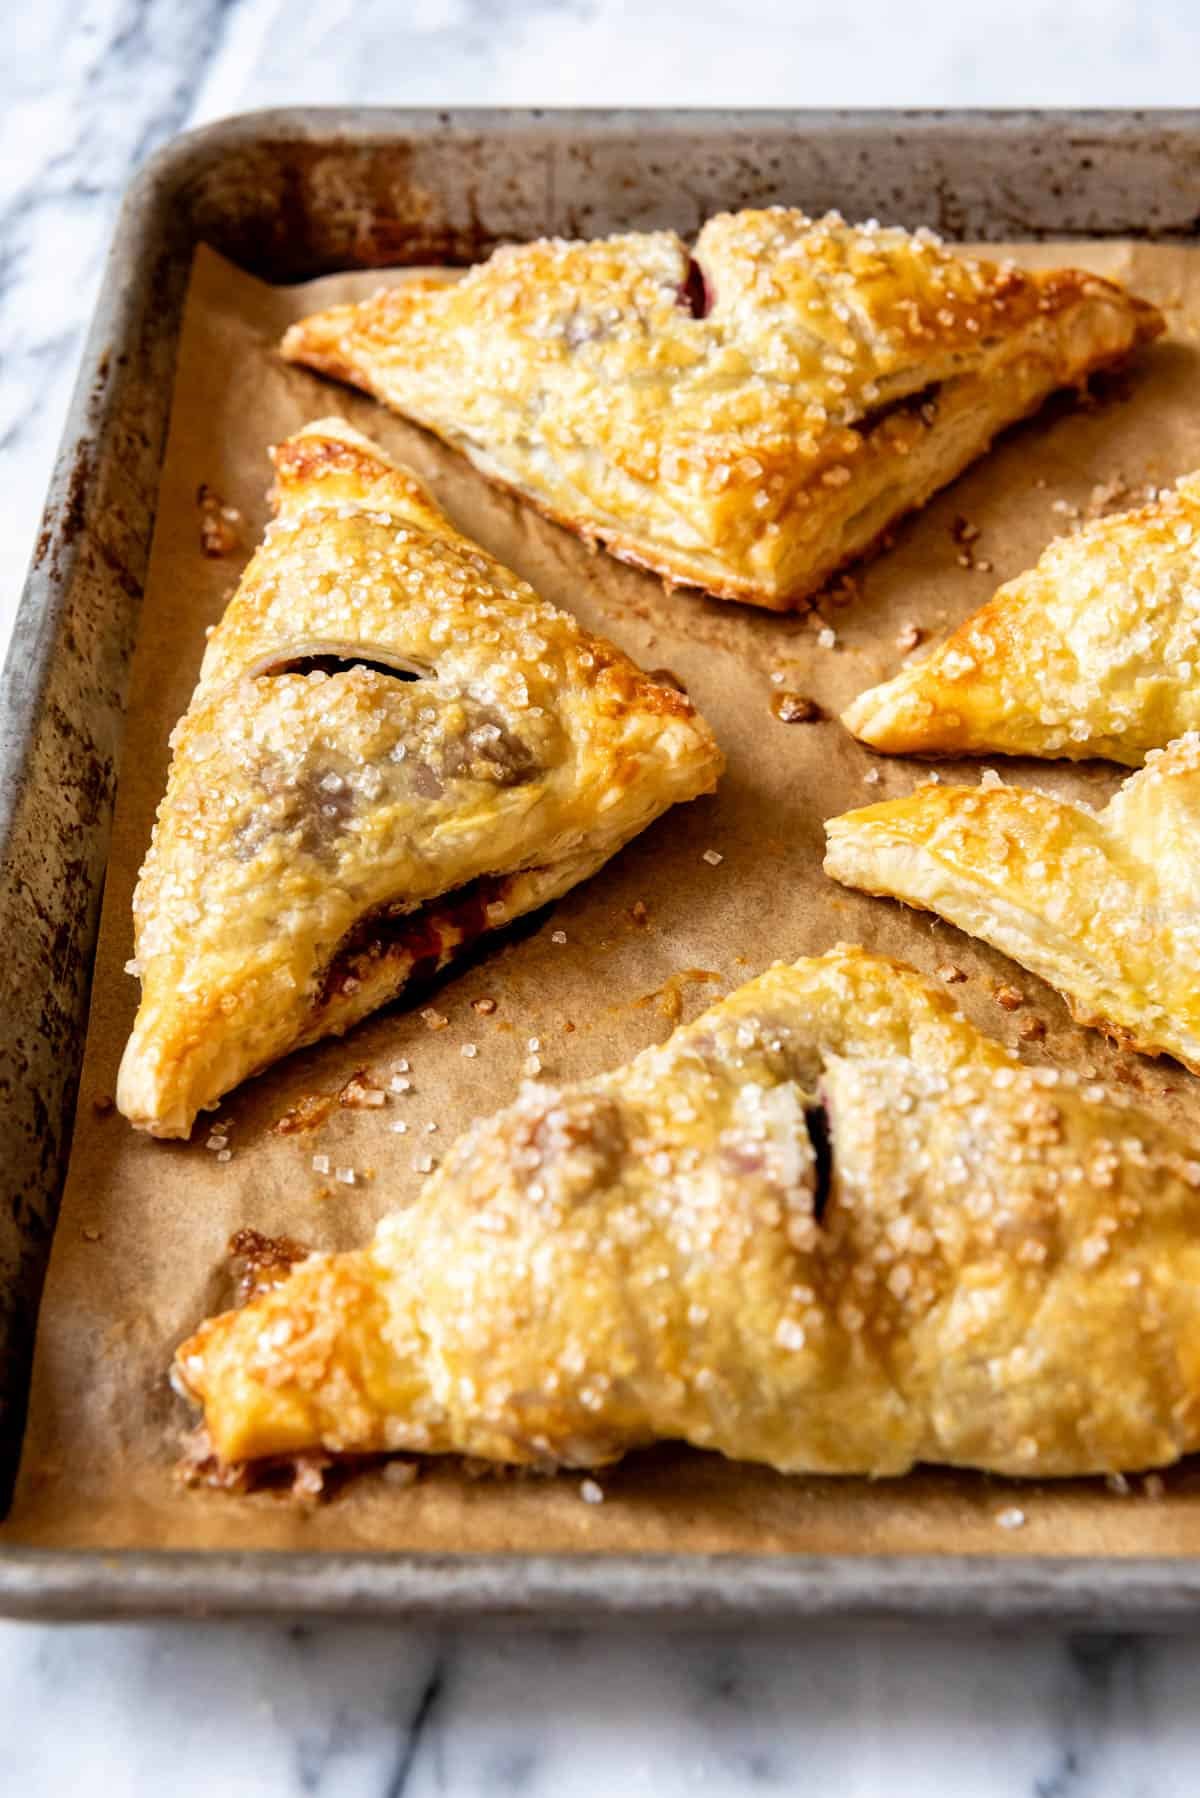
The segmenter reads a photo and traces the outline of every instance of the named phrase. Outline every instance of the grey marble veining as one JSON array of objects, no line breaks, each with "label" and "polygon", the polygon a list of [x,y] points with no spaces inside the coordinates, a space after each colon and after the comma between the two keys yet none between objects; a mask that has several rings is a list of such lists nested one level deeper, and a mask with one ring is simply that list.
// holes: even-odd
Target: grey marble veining
[{"label": "grey marble veining", "polygon": [[96,1790],[112,1796],[170,1791],[172,1798],[376,1794],[381,1798],[518,1794],[523,1798],[610,1798],[614,1792],[670,1798],[751,1792],[909,1798],[952,1792],[964,1798],[1189,1798],[1194,1789],[1198,1653],[1191,1644],[1122,1637],[973,1639],[954,1632],[771,1631],[734,1634],[557,1631],[515,1635],[495,1629],[452,1635],[365,1626],[160,1625],[149,1627],[0,1631],[0,1776],[14,1793]]},{"label": "grey marble veining", "polygon": [[[52,1628],[0,1623],[0,1793],[192,1796],[528,1794],[530,1798],[598,1798],[763,1792],[977,1798],[1190,1798],[1200,1784],[1200,1640],[819,1628],[735,1632],[422,1630],[372,1626],[160,1625]],[[882,0],[735,5],[732,0],[627,0],[136,0],[7,0],[0,93],[0,637],[7,634],[120,193],[144,156],[176,131],[235,110],[291,102],[449,104],[1194,104],[1200,10],[1188,0],[1148,7],[1129,0],[990,0],[909,11]]]}]

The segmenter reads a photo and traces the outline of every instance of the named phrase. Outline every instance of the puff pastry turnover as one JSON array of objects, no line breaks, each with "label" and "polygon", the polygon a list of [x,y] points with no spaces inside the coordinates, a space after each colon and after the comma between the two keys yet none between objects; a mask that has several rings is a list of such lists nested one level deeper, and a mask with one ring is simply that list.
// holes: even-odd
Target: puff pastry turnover
[{"label": "puff pastry turnover", "polygon": [[837,881],[932,911],[1009,955],[1062,992],[1074,1016],[1147,1053],[1168,1053],[1200,1073],[1200,912],[1196,904],[1196,866],[1200,840],[1200,737],[1193,732],[1164,751],[1151,751],[1145,767],[1127,780],[1103,812],[1004,784],[982,787],[923,785],[907,797],[854,811],[828,821],[825,871]]},{"label": "puff pastry turnover", "polygon": [[844,947],[821,958],[776,967],[617,1072],[562,1090],[528,1086],[510,1109],[468,1131],[414,1204],[385,1220],[367,1251],[311,1257],[244,1309],[209,1320],[177,1353],[176,1381],[203,1403],[211,1442],[226,1461],[305,1450],[458,1452],[502,1462],[591,1466],[663,1438],[796,1472],[901,1474],[919,1460],[1046,1476],[1164,1465],[1200,1443],[1200,1167],[1187,1144],[1129,1107],[1047,1070],[1024,1070],[909,968]]},{"label": "puff pastry turnover", "polygon": [[197,1112],[289,1050],[347,1028],[480,936],[566,892],[674,802],[711,790],[722,765],[713,737],[684,695],[647,677],[609,644],[589,634],[450,526],[419,482],[341,420],[312,425],[275,451],[277,516],[209,643],[191,706],[175,732],[169,782],[135,898],[135,946],[143,996],[120,1070],[118,1106],[137,1125],[161,1136],[186,1135]]},{"label": "puff pastry turnover", "polygon": [[1034,273],[951,252],[929,231],[914,233],[775,209],[719,215],[704,225],[692,251],[671,231],[580,242],[546,241],[502,249],[460,279],[446,274],[414,280],[299,322],[284,337],[283,355],[363,388],[463,451],[486,476],[519,492],[553,518],[628,560],[723,597],[779,609],[795,606],[982,453],[998,430],[1035,409],[1053,391],[1120,357],[1163,329],[1158,311],[1102,278],[1070,270]]},{"label": "puff pastry turnover", "polygon": [[929,754],[999,753],[1078,759],[1099,756],[1138,767],[1148,752],[1200,726],[1200,475],[1192,474],[1139,510],[1104,518],[1051,545],[1033,570],[1007,583],[928,658],[908,666],[896,678],[861,695],[842,716],[847,727],[866,744],[890,753]]}]

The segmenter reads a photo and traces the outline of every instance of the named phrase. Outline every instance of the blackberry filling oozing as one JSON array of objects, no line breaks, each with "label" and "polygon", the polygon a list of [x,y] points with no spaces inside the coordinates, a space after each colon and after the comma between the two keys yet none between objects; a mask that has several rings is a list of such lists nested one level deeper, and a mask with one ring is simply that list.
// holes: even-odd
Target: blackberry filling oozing
[{"label": "blackberry filling oozing", "polygon": [[821,1224],[829,1199],[832,1180],[832,1145],[829,1115],[823,1102],[806,1109],[804,1115],[814,1157],[814,1189],[813,1212],[816,1223]]},{"label": "blackberry filling oozing", "polygon": [[712,311],[713,293],[703,270],[694,257],[689,257],[686,275],[678,290],[678,303],[696,319],[701,320],[707,318]]},{"label": "blackberry filling oozing", "polygon": [[410,911],[379,910],[365,916],[345,935],[326,968],[317,997],[318,1008],[350,993],[386,961],[408,961],[405,984],[417,984],[437,973],[454,954],[464,952],[490,928],[489,910],[505,899],[516,876],[483,876]]}]

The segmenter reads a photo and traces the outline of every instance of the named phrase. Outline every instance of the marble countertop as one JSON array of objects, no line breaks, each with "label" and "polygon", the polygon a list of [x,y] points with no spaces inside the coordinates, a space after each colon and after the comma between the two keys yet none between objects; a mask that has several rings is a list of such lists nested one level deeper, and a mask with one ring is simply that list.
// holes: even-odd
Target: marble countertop
[{"label": "marble countertop", "polygon": [[[535,1798],[766,1791],[916,1798],[952,1790],[966,1798],[1182,1798],[1196,1789],[1200,1640],[827,1628],[662,1633],[650,1628],[538,1632],[341,1625],[175,1625],[51,1627],[0,1623],[0,1789],[32,1798],[87,1789],[107,1794],[405,1795],[519,1793]],[[130,175],[151,150],[175,132],[236,110],[288,103],[515,104],[1194,105],[1200,11],[1183,0],[991,0],[906,11],[884,0],[671,4],[651,0],[308,0],[47,0],[6,9],[0,143],[0,639],[7,639],[115,210]]]}]

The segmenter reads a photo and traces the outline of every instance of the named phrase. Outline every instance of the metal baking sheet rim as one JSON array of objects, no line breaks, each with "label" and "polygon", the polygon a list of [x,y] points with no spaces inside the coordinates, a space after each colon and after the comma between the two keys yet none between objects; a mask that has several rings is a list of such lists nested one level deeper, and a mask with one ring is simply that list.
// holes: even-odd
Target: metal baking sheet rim
[{"label": "metal baking sheet rim", "polygon": [[[148,556],[187,269],[201,230],[181,199],[222,157],[297,143],[347,153],[384,144],[531,139],[554,148],[609,146],[639,135],[709,137],[728,151],[736,139],[797,139],[878,154],[903,140],[934,153],[972,137],[1003,158],[1068,144],[1089,169],[1137,150],[1179,181],[1166,210],[1147,194],[1144,216],[1157,234],[1194,235],[1200,227],[1200,113],[598,112],[298,109],[244,115],[174,140],[132,182],[118,223],[0,685],[0,921],[16,965],[40,967],[46,978],[22,983],[0,1025],[0,1147],[10,1172],[8,1215],[0,1224],[0,1422],[11,1477],[19,1447],[34,1316],[68,1150],[108,841],[128,665]],[[1200,1559],[1183,1558],[488,1555],[445,1556],[71,1550],[0,1547],[0,1615],[48,1620],[270,1614],[489,1618],[533,1622],[649,1616],[670,1620],[866,1618],[1187,1626],[1200,1614]],[[48,832],[36,774],[49,758],[64,794]],[[58,703],[64,681],[92,699],[85,724]]]}]

